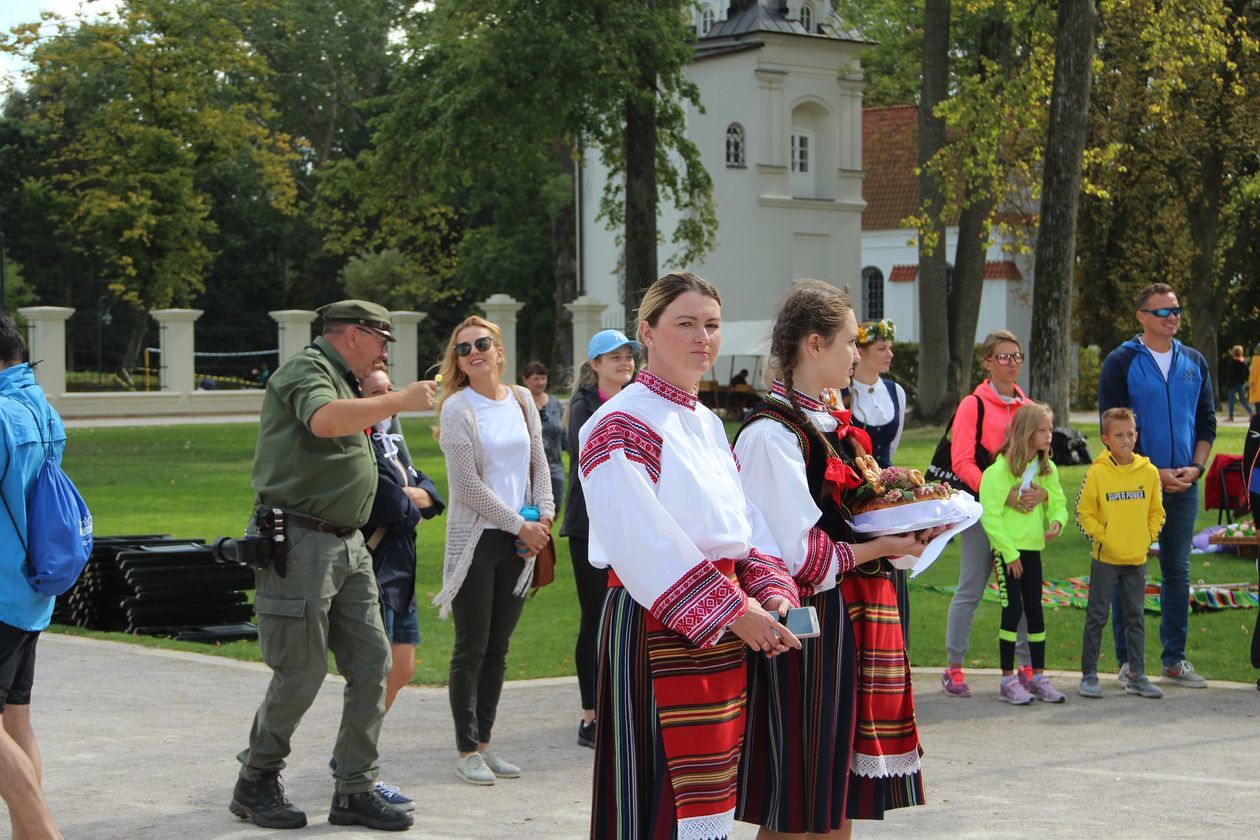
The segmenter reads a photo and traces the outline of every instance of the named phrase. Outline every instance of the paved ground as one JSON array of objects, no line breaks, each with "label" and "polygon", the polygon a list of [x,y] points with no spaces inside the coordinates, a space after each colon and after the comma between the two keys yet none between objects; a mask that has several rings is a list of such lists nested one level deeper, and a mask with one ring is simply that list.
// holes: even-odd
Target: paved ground
[{"label": "paved ground", "polygon": [[[1076,680],[1069,675],[1058,681],[1069,693],[1067,705],[1014,708],[997,701],[994,674],[972,674],[975,698],[947,699],[936,688],[940,670],[916,672],[928,804],[858,828],[856,837],[1101,837],[1254,837],[1260,781],[1255,770],[1260,747],[1260,694],[1253,685],[1214,683],[1206,691],[1171,688],[1160,702],[1124,696],[1109,679],[1105,699],[1089,702],[1075,695]],[[269,676],[264,666],[46,633],[40,643],[34,715],[45,758],[45,787],[66,838],[146,840],[275,837],[236,819],[225,808],[236,773],[235,759]],[[524,765],[524,776],[483,789],[456,780],[451,727],[445,689],[406,688],[384,726],[383,775],[418,799],[416,835],[464,840],[528,835],[531,840],[584,837],[588,814],[592,751],[575,746],[577,687],[573,678],[509,683],[501,706],[496,744],[505,756]],[[382,835],[329,826],[325,820],[333,785],[325,767],[336,731],[342,682],[330,677],[297,734],[286,780],[291,796],[312,818],[306,834],[365,837]],[[734,838],[752,840],[753,827],[739,826]]]}]

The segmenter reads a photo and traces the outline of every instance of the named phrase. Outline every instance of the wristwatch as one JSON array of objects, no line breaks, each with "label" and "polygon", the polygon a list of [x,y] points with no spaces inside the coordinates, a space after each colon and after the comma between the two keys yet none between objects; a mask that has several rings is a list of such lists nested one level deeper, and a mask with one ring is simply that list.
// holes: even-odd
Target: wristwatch
[{"label": "wristwatch", "polygon": [[1189,465],[1198,469],[1199,473],[1198,478],[1202,478],[1206,474],[1206,470],[1205,466],[1201,463],[1196,462]]}]

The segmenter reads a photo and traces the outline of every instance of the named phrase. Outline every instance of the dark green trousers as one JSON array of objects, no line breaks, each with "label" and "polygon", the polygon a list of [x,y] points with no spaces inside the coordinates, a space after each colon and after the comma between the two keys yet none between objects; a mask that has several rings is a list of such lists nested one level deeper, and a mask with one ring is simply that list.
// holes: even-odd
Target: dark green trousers
[{"label": "dark green trousers", "polygon": [[272,670],[272,678],[251,727],[249,747],[238,755],[242,778],[255,782],[263,772],[283,770],[290,748],[290,738],[324,682],[329,649],[346,681],[341,722],[334,748],[336,789],[342,794],[370,790],[378,773],[377,744],[384,712],[386,676],[390,666],[390,647],[384,631],[379,594],[370,555],[358,530],[347,538],[293,527],[291,531],[285,578],[270,568],[256,572],[255,609],[257,613],[261,656]]}]

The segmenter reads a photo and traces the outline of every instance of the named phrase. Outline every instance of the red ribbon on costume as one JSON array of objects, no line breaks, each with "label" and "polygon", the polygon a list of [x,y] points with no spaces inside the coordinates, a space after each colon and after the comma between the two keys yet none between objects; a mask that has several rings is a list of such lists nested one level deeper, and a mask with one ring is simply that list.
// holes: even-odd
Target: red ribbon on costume
[{"label": "red ribbon on costume", "polygon": [[842,505],[844,493],[862,485],[864,480],[860,474],[838,457],[828,457],[824,477],[826,483],[829,487],[833,501],[838,505]]},{"label": "red ribbon on costume", "polygon": [[866,430],[851,426],[851,410],[837,410],[829,413],[836,419],[839,425],[835,433],[840,441],[851,435],[861,445],[864,452],[869,454],[873,448],[871,440]]}]

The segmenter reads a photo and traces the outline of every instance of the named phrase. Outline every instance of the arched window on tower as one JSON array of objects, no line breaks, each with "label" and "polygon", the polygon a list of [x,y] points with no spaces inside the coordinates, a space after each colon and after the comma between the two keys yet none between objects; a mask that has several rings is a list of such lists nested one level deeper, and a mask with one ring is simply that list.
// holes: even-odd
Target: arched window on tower
[{"label": "arched window on tower", "polygon": [[715,24],[716,16],[712,7],[706,4],[702,8],[700,14],[700,22],[698,35],[701,37],[707,36]]},{"label": "arched window on tower", "polygon": [[746,167],[745,144],[745,134],[741,124],[733,123],[728,126],[726,133],[726,166],[731,167]]},{"label": "arched window on tower", "polygon": [[877,321],[884,319],[884,275],[878,267],[868,266],[862,269],[863,295],[865,315],[865,320]]},{"label": "arched window on tower", "polygon": [[806,2],[802,4],[800,12],[800,22],[806,33],[814,34],[814,18],[815,20],[814,9],[810,3]]}]

